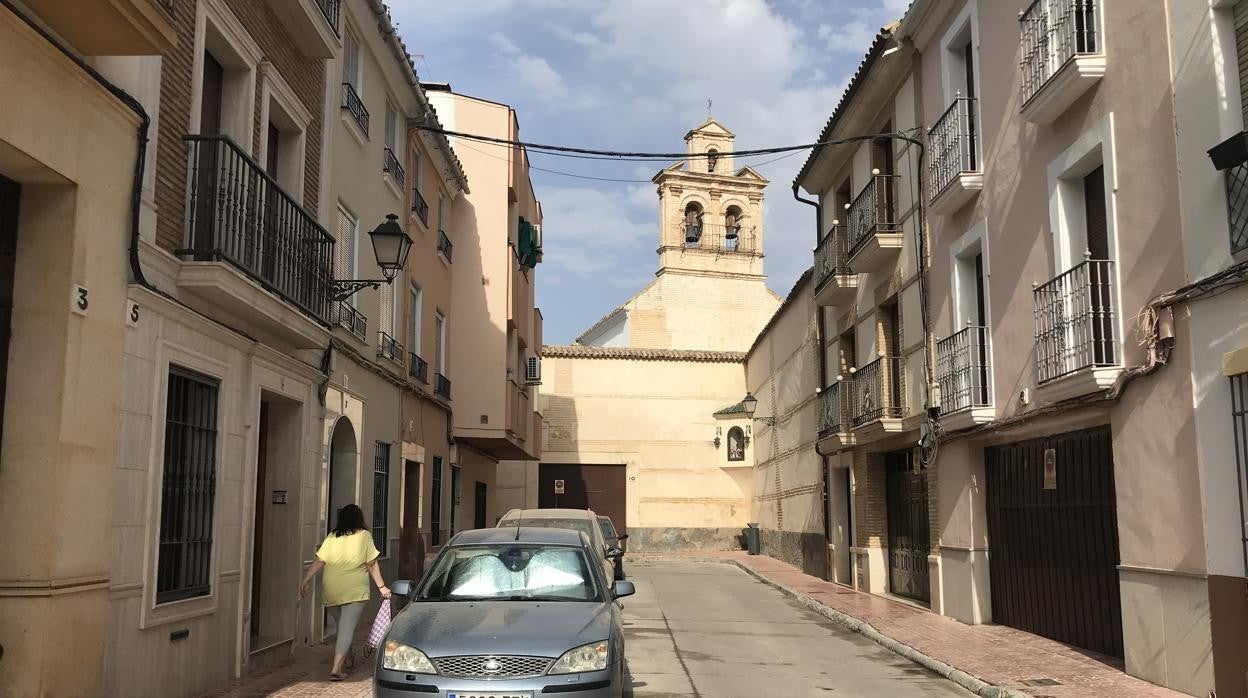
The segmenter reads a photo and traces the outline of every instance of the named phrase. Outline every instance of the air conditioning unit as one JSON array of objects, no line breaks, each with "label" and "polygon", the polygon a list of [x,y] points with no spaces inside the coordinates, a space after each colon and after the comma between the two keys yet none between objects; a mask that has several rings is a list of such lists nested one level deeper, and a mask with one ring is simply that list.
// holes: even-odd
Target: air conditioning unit
[{"label": "air conditioning unit", "polygon": [[525,381],[526,385],[541,385],[541,361],[540,357],[532,356],[527,358],[525,368]]}]

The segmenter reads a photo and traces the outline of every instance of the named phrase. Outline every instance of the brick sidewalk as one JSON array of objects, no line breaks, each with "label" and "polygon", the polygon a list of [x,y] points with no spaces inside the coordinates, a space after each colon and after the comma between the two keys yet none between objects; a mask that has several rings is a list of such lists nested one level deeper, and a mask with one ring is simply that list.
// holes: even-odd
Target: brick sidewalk
[{"label": "brick sidewalk", "polygon": [[[828,608],[864,622],[882,634],[984,682],[1039,697],[1066,698],[1171,698],[1185,695],[1124,674],[1121,662],[1015,629],[996,625],[968,625],[904,603],[865,593],[807,575],[791,565],[766,556],[749,556],[743,552],[701,553],[656,555],[652,557],[715,559],[738,564],[754,574],[784,588],[802,594]],[[1058,685],[1028,685],[1023,681],[1054,680]],[[646,559],[650,555],[630,554],[631,559]]]},{"label": "brick sidewalk", "polygon": [[244,677],[217,691],[206,694],[200,698],[249,698],[265,696],[312,698],[372,698],[371,680],[374,657],[363,657],[363,641],[369,629],[361,628],[354,644],[356,665],[342,682],[330,682],[329,677],[333,648],[332,644],[301,648],[292,657],[269,669]]}]

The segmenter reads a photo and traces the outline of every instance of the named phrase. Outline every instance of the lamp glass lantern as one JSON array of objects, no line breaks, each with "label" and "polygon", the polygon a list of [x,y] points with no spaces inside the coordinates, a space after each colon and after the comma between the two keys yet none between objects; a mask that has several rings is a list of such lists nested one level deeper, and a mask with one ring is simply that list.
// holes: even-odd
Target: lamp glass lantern
[{"label": "lamp glass lantern", "polygon": [[747,392],[747,395],[742,399],[741,403],[742,407],[747,415],[751,416],[756,412],[758,401],[751,393]]},{"label": "lamp glass lantern", "polygon": [[405,266],[407,258],[413,244],[412,239],[407,235],[399,224],[397,214],[387,214],[386,220],[369,233],[372,243],[377,263],[387,281],[392,281]]}]

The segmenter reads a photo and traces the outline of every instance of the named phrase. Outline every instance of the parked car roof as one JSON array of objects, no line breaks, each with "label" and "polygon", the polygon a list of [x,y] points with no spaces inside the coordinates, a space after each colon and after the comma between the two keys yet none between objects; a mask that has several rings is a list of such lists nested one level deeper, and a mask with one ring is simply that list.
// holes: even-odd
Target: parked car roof
[{"label": "parked car roof", "polygon": [[489,544],[515,542],[578,546],[583,545],[580,531],[568,529],[537,527],[526,527],[521,524],[517,540],[517,527],[474,529],[459,533],[450,541],[449,545]]},{"label": "parked car roof", "polygon": [[513,509],[508,512],[502,517],[508,519],[518,516],[523,518],[544,519],[577,518],[596,518],[596,514],[592,510],[582,509],[572,509],[549,508],[545,509]]}]

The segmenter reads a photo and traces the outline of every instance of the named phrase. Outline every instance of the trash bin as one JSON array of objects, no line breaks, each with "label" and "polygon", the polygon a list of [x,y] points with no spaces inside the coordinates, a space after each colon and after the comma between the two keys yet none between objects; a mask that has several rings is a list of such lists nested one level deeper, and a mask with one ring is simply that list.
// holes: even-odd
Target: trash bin
[{"label": "trash bin", "polygon": [[749,555],[758,555],[760,552],[760,531],[758,523],[747,523],[746,536],[747,550]]}]

